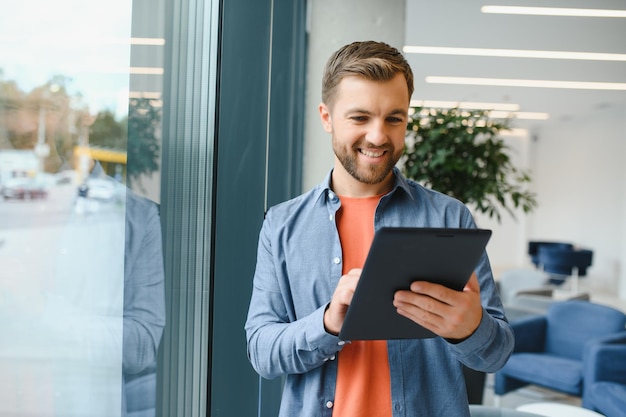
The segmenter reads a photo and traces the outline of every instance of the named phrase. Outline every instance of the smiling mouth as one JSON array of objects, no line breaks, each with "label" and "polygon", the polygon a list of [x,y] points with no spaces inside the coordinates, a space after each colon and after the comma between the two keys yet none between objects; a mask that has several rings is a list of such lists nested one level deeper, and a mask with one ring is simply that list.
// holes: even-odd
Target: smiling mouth
[{"label": "smiling mouth", "polygon": [[376,158],[380,157],[384,155],[386,151],[382,150],[375,151],[362,149],[360,149],[357,151],[365,156],[372,158]]}]

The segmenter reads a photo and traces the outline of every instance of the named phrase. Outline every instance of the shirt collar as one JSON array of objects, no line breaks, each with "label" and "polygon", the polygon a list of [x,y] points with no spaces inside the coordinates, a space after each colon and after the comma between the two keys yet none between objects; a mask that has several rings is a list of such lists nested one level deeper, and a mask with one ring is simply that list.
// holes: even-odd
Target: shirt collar
[{"label": "shirt collar", "polygon": [[[411,199],[415,198],[411,192],[411,188],[407,179],[401,172],[397,167],[393,167],[393,172],[395,176],[395,181],[394,186],[392,190],[388,195],[394,194],[398,189],[402,189]],[[324,196],[328,196],[330,193],[334,193],[330,186],[331,182],[332,168],[327,174],[325,178],[318,188],[315,192],[316,200],[317,201]]]},{"label": "shirt collar", "polygon": [[401,172],[398,167],[393,167],[393,171],[395,175],[395,182],[394,187],[391,193],[395,193],[396,189],[402,189],[406,194],[409,198],[414,199],[415,197],[411,191],[411,187],[408,180]]},{"label": "shirt collar", "polygon": [[106,176],[106,174],[102,166],[99,161],[95,161],[94,166],[92,170],[89,175],[89,178],[101,178]]}]

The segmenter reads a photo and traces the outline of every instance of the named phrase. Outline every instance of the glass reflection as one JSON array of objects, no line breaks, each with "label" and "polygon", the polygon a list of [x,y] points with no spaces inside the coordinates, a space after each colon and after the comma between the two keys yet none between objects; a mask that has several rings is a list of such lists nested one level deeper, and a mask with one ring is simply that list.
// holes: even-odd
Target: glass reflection
[{"label": "glass reflection", "polygon": [[[0,70],[0,329],[0,416],[83,416],[156,415],[156,357],[165,321],[162,245],[158,204],[124,186],[125,182],[142,190],[142,180],[159,170],[160,105],[157,100],[129,96],[130,38],[131,11],[128,2],[116,0],[97,10],[73,0],[55,1],[53,9],[43,0],[27,0],[4,7],[0,22],[0,49],[4,50]],[[15,19],[41,9],[49,10],[41,20],[18,26]],[[96,48],[98,58],[87,52]]]}]

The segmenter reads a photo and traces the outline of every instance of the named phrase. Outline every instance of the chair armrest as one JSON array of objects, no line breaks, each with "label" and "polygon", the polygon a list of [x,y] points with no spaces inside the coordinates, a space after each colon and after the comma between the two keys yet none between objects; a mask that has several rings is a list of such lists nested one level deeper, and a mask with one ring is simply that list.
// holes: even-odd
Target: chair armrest
[{"label": "chair armrest", "polygon": [[608,381],[626,384],[626,331],[593,340],[586,345],[583,362],[583,369],[584,383],[589,384],[596,381]]},{"label": "chair armrest", "polygon": [[546,316],[542,315],[535,315],[522,318],[516,320],[510,324],[515,336],[515,343],[514,352],[540,352],[544,350],[545,342],[545,336],[547,324]]},{"label": "chair armrest", "polygon": [[551,295],[553,290],[550,290],[550,295],[541,294],[541,291],[533,292],[526,292],[526,291],[517,293],[512,299],[510,303],[516,306],[520,306],[524,308],[535,310],[541,312],[541,314],[545,314],[551,304],[555,301]]},{"label": "chair armrest", "polygon": [[526,289],[520,290],[515,293],[515,295],[524,295],[539,296],[544,297],[551,298],[554,290],[552,287],[538,287],[540,288]]},{"label": "chair armrest", "polygon": [[588,343],[592,344],[617,344],[626,345],[626,330],[619,332],[593,339]]}]

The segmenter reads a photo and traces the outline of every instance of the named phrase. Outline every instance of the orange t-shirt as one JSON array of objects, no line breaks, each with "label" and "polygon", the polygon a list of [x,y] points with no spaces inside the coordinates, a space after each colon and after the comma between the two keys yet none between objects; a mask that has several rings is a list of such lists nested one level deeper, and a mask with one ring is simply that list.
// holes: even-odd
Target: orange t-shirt
[{"label": "orange t-shirt", "polygon": [[[337,380],[332,417],[392,417],[392,411],[390,373],[386,341],[352,341],[339,352]],[[343,252],[343,274],[355,268],[362,268],[374,236],[374,215],[380,196],[364,198],[354,198],[340,197],[342,205],[336,219]]]}]

